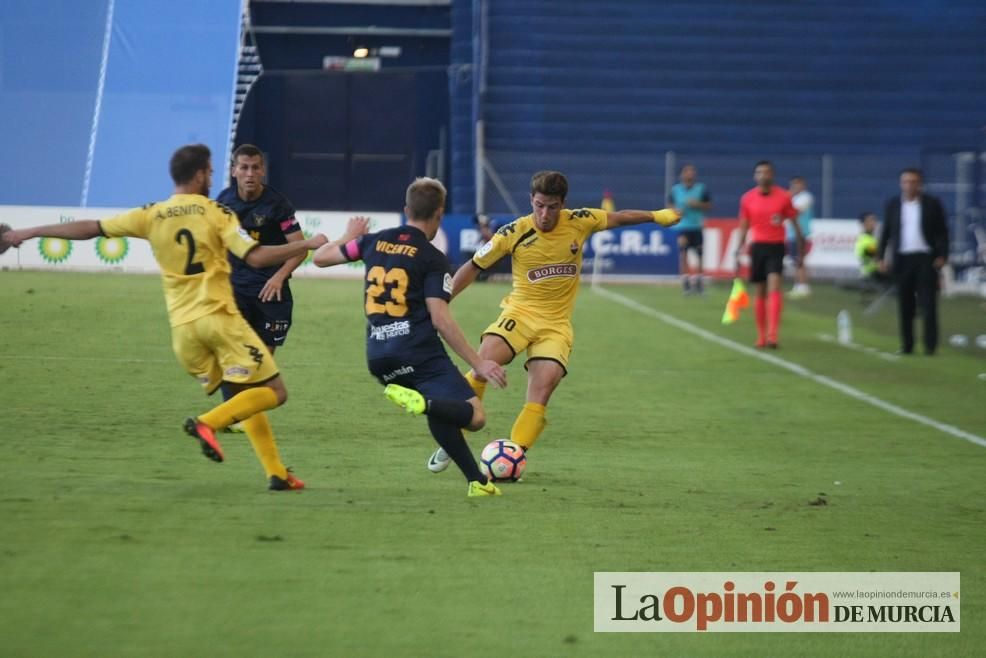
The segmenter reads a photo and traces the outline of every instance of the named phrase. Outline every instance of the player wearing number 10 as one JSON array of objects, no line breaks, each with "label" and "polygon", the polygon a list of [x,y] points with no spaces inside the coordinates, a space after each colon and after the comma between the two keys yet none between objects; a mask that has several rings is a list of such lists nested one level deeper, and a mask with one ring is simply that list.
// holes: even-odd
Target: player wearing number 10
[{"label": "player wearing number 10", "polygon": [[237,310],[229,277],[228,250],[254,267],[272,266],[328,243],[324,235],[277,246],[261,246],[241,230],[235,214],[208,198],[212,170],[209,147],[200,144],[180,147],[171,158],[170,169],[175,188],[173,197],[101,221],[83,220],[4,232],[3,240],[18,247],[26,238],[47,237],[82,240],[98,237],[134,237],[149,240],[160,269],[172,332],[172,347],[181,364],[210,395],[224,382],[236,390],[234,397],[203,414],[185,421],[184,430],[198,441],[206,457],[219,463],[225,459],[214,432],[240,420],[268,476],[270,490],[302,489],[304,484],[290,473],[282,463],[265,411],[283,404],[288,394],[271,354]]},{"label": "player wearing number 10", "polygon": [[[681,214],[673,209],[608,212],[600,209],[564,209],[569,185],[564,175],[555,171],[540,171],[532,177],[530,191],[533,212],[504,226],[467,262],[460,267],[453,279],[453,297],[470,285],[481,271],[489,268],[504,256],[512,255],[513,288],[501,303],[502,313],[482,334],[479,356],[504,365],[526,350],[525,368],[529,371],[526,403],[514,423],[509,439],[526,450],[533,446],[546,425],[545,410],[550,396],[566,374],[573,341],[571,318],[579,285],[584,244],[594,232],[649,222],[671,227],[680,221]],[[486,377],[474,370],[466,375],[470,385],[481,400],[485,390]]]},{"label": "player wearing number 10", "polygon": [[[329,244],[315,252],[314,263],[321,268],[363,259],[366,272],[364,302],[367,325],[366,349],[368,369],[385,387],[385,395],[413,415],[426,414],[430,431],[442,450],[456,463],[467,479],[469,496],[499,495],[499,489],[482,474],[462,435],[462,428],[478,431],[486,423],[483,407],[447,354],[438,335],[477,372],[498,386],[506,384],[504,372],[498,364],[481,358],[470,346],[447,308],[452,286],[447,257],[430,243],[437,233],[443,215],[446,190],[436,179],[419,178],[407,188],[405,211],[407,225],[370,234],[346,243],[340,249]],[[352,218],[349,233],[366,228],[366,219]]]}]

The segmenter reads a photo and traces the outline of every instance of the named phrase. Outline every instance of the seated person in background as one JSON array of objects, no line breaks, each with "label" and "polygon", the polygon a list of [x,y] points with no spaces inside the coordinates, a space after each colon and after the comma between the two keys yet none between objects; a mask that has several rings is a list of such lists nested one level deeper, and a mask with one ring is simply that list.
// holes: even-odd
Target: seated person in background
[{"label": "seated person in background", "polygon": [[[460,256],[463,263],[471,261],[476,252],[492,239],[498,227],[497,223],[488,216],[484,214],[479,214],[473,219],[480,233],[479,238],[473,249],[462,249]],[[509,256],[487,270],[483,270],[477,278],[478,281],[487,281],[492,274],[498,274],[511,273]]]},{"label": "seated person in background", "polygon": [[875,233],[879,220],[874,212],[864,212],[859,217],[862,230],[856,241],[854,250],[859,263],[861,288],[864,292],[872,292],[883,288],[889,284],[889,276],[879,271],[876,257],[878,245]]}]

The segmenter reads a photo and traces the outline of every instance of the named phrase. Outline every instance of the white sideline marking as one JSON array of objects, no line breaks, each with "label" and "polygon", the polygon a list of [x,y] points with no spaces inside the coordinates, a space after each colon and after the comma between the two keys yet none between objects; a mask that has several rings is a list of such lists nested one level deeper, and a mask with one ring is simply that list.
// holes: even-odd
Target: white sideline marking
[{"label": "white sideline marking", "polygon": [[933,428],[982,447],[986,447],[986,439],[956,427],[910,411],[828,377],[813,372],[804,367],[771,354],[762,352],[722,337],[688,322],[644,305],[624,296],[597,286],[591,286],[594,292],[620,304],[704,339],[732,350],[761,360],[785,369],[793,373],[843,393],[852,398],[869,404],[895,415]]},{"label": "white sideline marking", "polygon": [[898,355],[881,351],[873,347],[861,345],[855,342],[845,343],[838,342],[835,337],[829,334],[820,333],[816,336],[823,341],[832,344],[873,355],[888,361],[895,362],[901,360]]}]

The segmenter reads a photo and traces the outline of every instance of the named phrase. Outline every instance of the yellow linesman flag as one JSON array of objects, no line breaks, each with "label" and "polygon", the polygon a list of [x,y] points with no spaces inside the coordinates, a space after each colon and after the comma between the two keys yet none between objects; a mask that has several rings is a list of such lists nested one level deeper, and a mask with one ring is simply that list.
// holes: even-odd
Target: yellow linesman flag
[{"label": "yellow linesman flag", "polygon": [[749,307],[749,296],[741,278],[734,278],[732,289],[728,299],[726,307],[722,317],[722,324],[726,325],[731,324],[739,319],[741,309]]},{"label": "yellow linesman flag", "polygon": [[600,206],[601,209],[607,212],[615,212],[616,208],[611,191],[605,188],[603,195]]}]

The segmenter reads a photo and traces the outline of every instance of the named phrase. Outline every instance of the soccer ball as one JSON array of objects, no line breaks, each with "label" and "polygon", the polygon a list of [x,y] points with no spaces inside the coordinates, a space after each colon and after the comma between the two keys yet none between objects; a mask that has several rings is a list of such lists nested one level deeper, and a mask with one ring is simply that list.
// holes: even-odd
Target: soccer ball
[{"label": "soccer ball", "polygon": [[491,442],[485,446],[481,454],[480,465],[481,470],[491,481],[516,481],[520,479],[525,471],[527,462],[524,450],[517,444],[508,440],[499,439]]},{"label": "soccer ball", "polygon": [[964,348],[968,346],[969,340],[967,336],[962,334],[955,334],[950,337],[949,342],[952,347],[959,348]]}]

